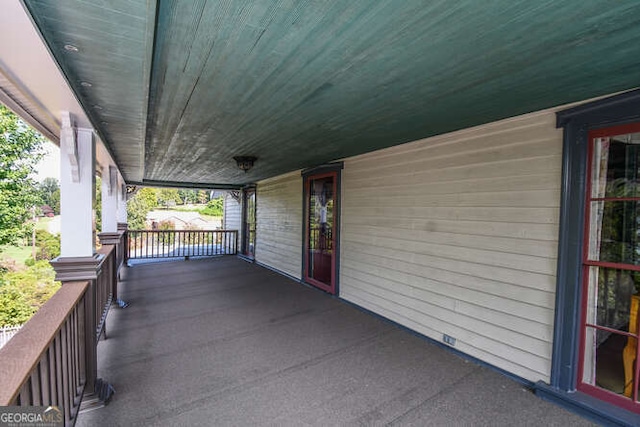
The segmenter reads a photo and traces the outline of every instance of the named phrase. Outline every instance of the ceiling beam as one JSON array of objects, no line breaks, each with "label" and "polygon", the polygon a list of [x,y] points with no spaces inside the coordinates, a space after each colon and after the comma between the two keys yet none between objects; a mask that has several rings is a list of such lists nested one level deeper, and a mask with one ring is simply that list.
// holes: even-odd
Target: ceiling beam
[{"label": "ceiling beam", "polygon": [[226,184],[204,183],[186,182],[164,181],[144,180],[141,182],[127,181],[127,185],[146,187],[176,188],[195,189],[225,190],[241,190],[245,185]]}]

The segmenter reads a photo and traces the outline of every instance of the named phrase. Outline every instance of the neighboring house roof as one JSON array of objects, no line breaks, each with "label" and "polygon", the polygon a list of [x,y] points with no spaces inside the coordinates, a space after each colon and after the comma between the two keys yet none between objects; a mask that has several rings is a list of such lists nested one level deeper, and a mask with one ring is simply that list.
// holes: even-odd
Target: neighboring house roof
[{"label": "neighboring house roof", "polygon": [[164,221],[168,220],[179,221],[185,223],[192,221],[198,218],[200,218],[200,214],[196,212],[188,212],[166,211],[150,211],[147,215],[147,220],[152,221]]}]

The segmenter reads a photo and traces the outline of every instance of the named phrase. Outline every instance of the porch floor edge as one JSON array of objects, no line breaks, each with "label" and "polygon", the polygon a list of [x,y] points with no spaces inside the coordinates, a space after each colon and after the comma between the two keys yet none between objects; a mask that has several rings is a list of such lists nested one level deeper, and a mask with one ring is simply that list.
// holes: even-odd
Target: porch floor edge
[{"label": "porch floor edge", "polygon": [[636,426],[640,425],[640,416],[624,409],[601,401],[579,391],[571,392],[562,391],[539,380],[534,386],[534,393],[542,399],[556,404],[568,410],[593,421],[604,425],[627,426]]}]

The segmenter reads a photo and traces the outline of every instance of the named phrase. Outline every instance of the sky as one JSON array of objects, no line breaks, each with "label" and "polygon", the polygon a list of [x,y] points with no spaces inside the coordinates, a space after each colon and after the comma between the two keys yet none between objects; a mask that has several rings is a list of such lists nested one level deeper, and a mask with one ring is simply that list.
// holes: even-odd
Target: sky
[{"label": "sky", "polygon": [[56,145],[49,141],[45,141],[44,147],[45,155],[36,168],[36,174],[35,179],[40,182],[49,176],[60,180],[60,160],[59,149]]}]

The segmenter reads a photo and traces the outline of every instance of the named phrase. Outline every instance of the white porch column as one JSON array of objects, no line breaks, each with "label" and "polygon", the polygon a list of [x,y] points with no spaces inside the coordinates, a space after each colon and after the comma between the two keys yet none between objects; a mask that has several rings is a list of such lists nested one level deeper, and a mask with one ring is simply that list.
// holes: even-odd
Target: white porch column
[{"label": "white porch column", "polygon": [[102,228],[101,232],[106,233],[117,232],[117,208],[118,198],[117,171],[115,167],[107,164],[102,171],[102,186],[101,190],[102,196],[102,212],[101,216],[102,224]]},{"label": "white porch column", "polygon": [[60,258],[85,257],[92,257],[95,251],[93,211],[95,180],[95,143],[92,129],[80,129],[74,130],[68,112],[63,117],[63,124],[60,141],[60,179],[61,193],[60,197],[61,211],[61,253]]},{"label": "white porch column", "polygon": [[126,186],[121,179],[119,180],[118,190],[117,209],[117,222],[120,224],[127,224],[127,199]]}]

